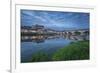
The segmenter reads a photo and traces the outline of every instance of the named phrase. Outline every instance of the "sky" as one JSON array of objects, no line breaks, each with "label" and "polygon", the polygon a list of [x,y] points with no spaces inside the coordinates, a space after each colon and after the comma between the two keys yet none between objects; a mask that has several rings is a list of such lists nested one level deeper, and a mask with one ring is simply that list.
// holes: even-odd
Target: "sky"
[{"label": "sky", "polygon": [[88,29],[89,27],[89,13],[84,13],[80,12],[82,13],[76,12],[67,12],[53,11],[48,11],[34,10],[21,9],[21,13],[20,11],[21,15],[21,26],[31,26],[36,24],[43,25],[47,28],[57,29],[61,30],[74,29]]}]

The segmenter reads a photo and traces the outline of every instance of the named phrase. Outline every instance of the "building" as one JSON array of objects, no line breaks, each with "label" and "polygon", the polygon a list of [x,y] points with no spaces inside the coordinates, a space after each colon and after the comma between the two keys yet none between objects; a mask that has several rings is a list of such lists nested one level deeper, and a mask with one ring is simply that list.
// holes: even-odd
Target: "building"
[{"label": "building", "polygon": [[21,26],[21,34],[28,34],[37,33],[41,33],[42,34],[43,33],[45,28],[44,27],[44,26],[36,24],[37,25],[29,26]]}]

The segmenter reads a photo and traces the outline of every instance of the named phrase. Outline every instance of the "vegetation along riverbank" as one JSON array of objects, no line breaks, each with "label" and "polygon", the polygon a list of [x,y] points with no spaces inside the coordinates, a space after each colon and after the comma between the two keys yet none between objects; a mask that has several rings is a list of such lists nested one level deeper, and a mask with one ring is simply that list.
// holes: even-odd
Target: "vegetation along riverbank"
[{"label": "vegetation along riverbank", "polygon": [[61,61],[74,60],[85,60],[89,59],[89,41],[86,40],[84,41],[71,42],[69,45],[57,50],[56,52],[51,55],[51,56],[44,52],[40,51],[34,54],[33,53],[32,60],[30,61],[35,62],[49,61]]}]

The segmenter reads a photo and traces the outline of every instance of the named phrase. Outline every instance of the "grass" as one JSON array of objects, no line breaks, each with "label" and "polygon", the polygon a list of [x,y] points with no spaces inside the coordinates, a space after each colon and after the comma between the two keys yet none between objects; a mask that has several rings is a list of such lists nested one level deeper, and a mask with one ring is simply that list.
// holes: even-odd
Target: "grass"
[{"label": "grass", "polygon": [[70,45],[64,47],[58,50],[53,54],[52,54],[51,58],[47,53],[41,52],[41,51],[35,54],[33,54],[32,61],[32,62],[36,62],[49,61],[59,61],[72,60],[84,60],[89,59],[89,41],[84,40],[86,41],[82,41],[74,42],[70,43]]}]

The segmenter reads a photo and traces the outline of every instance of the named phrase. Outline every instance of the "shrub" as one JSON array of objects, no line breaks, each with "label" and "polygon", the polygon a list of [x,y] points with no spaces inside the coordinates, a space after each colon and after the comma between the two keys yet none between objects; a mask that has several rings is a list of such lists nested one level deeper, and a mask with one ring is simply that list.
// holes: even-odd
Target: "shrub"
[{"label": "shrub", "polygon": [[32,62],[36,62],[47,61],[49,60],[48,55],[45,53],[40,51],[38,52],[34,54],[33,54],[32,58]]},{"label": "shrub", "polygon": [[81,33],[77,31],[75,33],[76,35],[80,35]]},{"label": "shrub", "polygon": [[52,58],[52,60],[56,61],[55,60],[57,61],[62,60],[80,60],[89,59],[89,41],[78,41],[80,42],[75,42],[70,44],[70,45],[60,49],[55,53],[54,54]]}]

